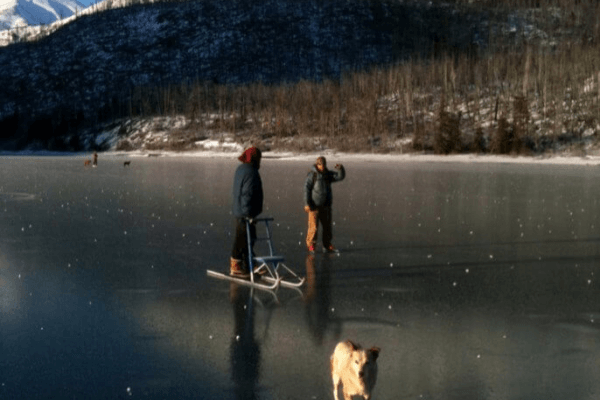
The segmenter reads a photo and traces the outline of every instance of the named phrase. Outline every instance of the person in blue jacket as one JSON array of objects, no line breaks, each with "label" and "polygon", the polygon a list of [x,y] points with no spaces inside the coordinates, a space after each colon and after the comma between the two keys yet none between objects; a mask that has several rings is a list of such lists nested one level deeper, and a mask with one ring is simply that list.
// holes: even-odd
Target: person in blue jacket
[{"label": "person in blue jacket", "polygon": [[304,187],[304,208],[308,215],[308,226],[306,242],[309,252],[313,253],[315,250],[318,232],[318,226],[320,222],[323,229],[322,236],[322,240],[324,251],[329,252],[335,252],[337,251],[331,242],[332,238],[332,197],[331,183],[340,181],[345,178],[345,170],[343,165],[339,164],[335,166],[334,170],[328,170],[325,157],[321,156],[317,160],[311,171],[307,176]]},{"label": "person in blue jacket", "polygon": [[252,247],[256,236],[256,229],[252,219],[256,218],[262,211],[263,203],[263,194],[262,181],[259,172],[261,159],[262,155],[260,149],[253,146],[244,151],[238,159],[241,163],[237,168],[235,172],[233,184],[232,195],[233,202],[232,209],[235,220],[235,233],[233,247],[230,260],[230,275],[241,277],[248,277],[249,273],[248,268],[250,255],[248,250],[246,227],[246,220],[250,220],[250,236]]}]

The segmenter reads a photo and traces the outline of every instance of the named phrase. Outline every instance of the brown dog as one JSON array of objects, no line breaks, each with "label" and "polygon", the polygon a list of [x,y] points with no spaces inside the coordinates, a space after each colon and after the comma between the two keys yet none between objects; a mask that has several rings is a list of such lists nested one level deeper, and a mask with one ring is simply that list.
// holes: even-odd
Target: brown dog
[{"label": "brown dog", "polygon": [[84,166],[90,166],[91,164],[91,160],[85,160],[84,162]]},{"label": "brown dog", "polygon": [[354,396],[361,396],[364,400],[369,400],[376,382],[377,376],[377,361],[380,350],[377,346],[367,350],[362,349],[360,345],[356,344],[349,340],[346,341],[338,343],[331,357],[331,371],[334,389],[334,399],[338,400],[338,391],[341,383],[344,400],[350,400]]}]

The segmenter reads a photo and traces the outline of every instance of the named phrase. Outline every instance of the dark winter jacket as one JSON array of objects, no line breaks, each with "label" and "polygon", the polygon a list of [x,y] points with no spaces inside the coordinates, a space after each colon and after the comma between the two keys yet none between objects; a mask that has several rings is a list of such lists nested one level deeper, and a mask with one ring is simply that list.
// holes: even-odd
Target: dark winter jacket
[{"label": "dark winter jacket", "polygon": [[332,206],[332,196],[331,183],[343,180],[345,177],[345,170],[343,166],[336,167],[335,170],[329,170],[327,169],[322,172],[319,172],[316,165],[313,165],[312,170],[307,176],[304,189],[304,196],[305,204],[309,206],[313,210],[315,207]]},{"label": "dark winter jacket", "polygon": [[235,171],[232,194],[233,204],[232,210],[233,214],[236,218],[254,218],[262,212],[263,202],[263,193],[261,177],[257,168],[251,163],[241,163]]}]

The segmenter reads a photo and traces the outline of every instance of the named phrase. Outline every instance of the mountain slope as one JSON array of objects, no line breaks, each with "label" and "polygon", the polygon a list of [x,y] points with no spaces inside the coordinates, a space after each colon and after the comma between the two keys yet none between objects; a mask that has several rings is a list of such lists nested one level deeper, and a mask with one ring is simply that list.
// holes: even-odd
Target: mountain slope
[{"label": "mountain slope", "polygon": [[0,30],[9,29],[31,25],[42,25],[49,24],[63,18],[68,17],[85,8],[83,4],[75,0],[9,0],[0,2]]},{"label": "mountain slope", "polygon": [[0,147],[18,148],[31,141],[47,142],[51,137],[72,135],[84,121],[88,125],[136,112],[130,100],[138,88],[176,87],[196,82],[227,84],[296,82],[303,79],[316,80],[340,77],[345,71],[356,71],[389,64],[416,54],[426,56],[443,45],[456,53],[486,47],[489,29],[484,15],[394,1],[334,0],[205,0],[136,5],[80,16],[42,39],[14,44],[0,48],[0,139]]}]

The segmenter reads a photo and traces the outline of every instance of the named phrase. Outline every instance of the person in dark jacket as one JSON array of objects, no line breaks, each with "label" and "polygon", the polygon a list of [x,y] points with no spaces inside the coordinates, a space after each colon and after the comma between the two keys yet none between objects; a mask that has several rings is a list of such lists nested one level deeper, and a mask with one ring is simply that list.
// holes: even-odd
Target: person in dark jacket
[{"label": "person in dark jacket", "polygon": [[259,171],[261,159],[261,151],[255,147],[250,147],[244,151],[238,159],[241,163],[236,170],[234,177],[232,193],[233,204],[232,209],[236,224],[234,241],[230,261],[230,275],[244,277],[249,276],[248,266],[251,255],[248,250],[246,227],[246,220],[250,220],[250,237],[252,246],[256,236],[255,224],[251,221],[258,216],[262,211],[263,203],[263,194],[262,183]]},{"label": "person in dark jacket", "polygon": [[336,165],[334,171],[327,169],[326,158],[321,156],[317,160],[311,171],[306,178],[304,189],[305,210],[308,214],[308,230],[306,240],[307,247],[310,252],[314,252],[316,244],[318,232],[318,226],[320,222],[323,229],[322,236],[322,240],[324,251],[331,252],[337,251],[331,242],[332,238],[332,197],[331,183],[340,181],[345,178],[345,170],[342,164]]}]

